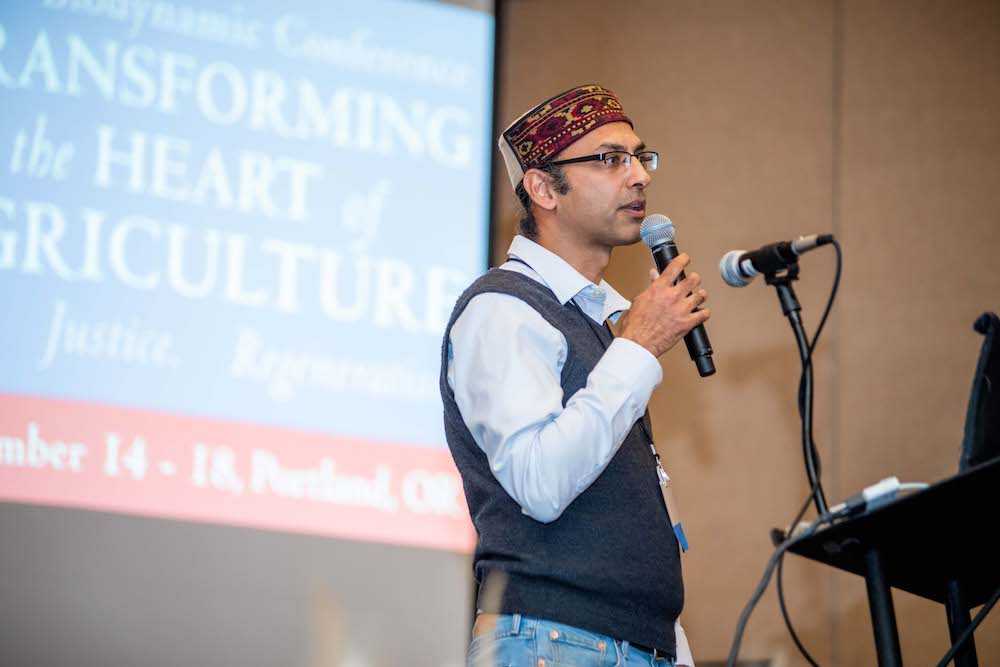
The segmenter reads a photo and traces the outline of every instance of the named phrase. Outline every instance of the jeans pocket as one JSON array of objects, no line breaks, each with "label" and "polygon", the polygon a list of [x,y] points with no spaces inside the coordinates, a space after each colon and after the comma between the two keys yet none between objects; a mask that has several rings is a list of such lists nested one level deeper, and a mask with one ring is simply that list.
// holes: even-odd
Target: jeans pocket
[{"label": "jeans pocket", "polygon": [[470,644],[466,657],[466,667],[518,667],[522,665],[534,665],[536,651],[534,637],[526,634],[496,636],[492,634],[485,634],[474,639]]}]

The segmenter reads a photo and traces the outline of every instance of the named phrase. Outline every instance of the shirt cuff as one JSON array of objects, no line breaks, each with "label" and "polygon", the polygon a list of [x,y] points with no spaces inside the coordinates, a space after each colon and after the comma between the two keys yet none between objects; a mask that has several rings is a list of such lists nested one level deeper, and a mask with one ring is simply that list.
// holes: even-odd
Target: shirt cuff
[{"label": "shirt cuff", "polygon": [[663,378],[662,369],[657,359],[647,350],[637,343],[629,339],[617,337],[611,343],[595,368],[610,372],[632,388],[635,395],[643,397],[645,403],[651,395],[653,390],[660,384]]}]

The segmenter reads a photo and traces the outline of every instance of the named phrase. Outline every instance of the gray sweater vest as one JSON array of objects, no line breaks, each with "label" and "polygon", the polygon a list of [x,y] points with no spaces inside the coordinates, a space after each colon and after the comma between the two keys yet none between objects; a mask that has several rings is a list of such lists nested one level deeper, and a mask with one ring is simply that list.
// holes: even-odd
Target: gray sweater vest
[{"label": "gray sweater vest", "polygon": [[[452,326],[474,296],[492,291],[521,298],[566,337],[569,350],[561,375],[564,405],[581,387],[613,338],[605,328],[589,325],[584,314],[571,304],[561,305],[551,290],[526,275],[495,268],[476,280],[459,298],[445,331],[440,382],[447,442],[461,475],[470,513],[479,537],[473,566],[480,585],[479,608],[487,612],[518,613],[573,625],[675,655],[674,623],[684,604],[679,550],[660,491],[649,441],[637,421],[602,474],[567,507],[559,519],[545,525],[525,515],[493,475],[484,452],[478,447],[465,424],[447,380],[448,342]],[[518,392],[518,387],[496,387],[496,392]]]}]

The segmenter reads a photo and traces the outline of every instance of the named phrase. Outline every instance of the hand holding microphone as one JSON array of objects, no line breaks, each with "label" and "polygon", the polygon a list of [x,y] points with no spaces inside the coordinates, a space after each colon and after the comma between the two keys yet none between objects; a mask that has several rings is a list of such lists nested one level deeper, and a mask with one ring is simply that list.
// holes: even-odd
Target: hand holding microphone
[{"label": "hand holding microphone", "polygon": [[651,249],[660,274],[649,287],[636,297],[622,324],[621,336],[642,345],[657,358],[671,348],[683,337],[701,377],[715,373],[711,348],[703,324],[710,316],[710,310],[697,308],[707,299],[707,292],[700,288],[701,279],[697,272],[685,277],[684,271],[691,259],[685,254],[679,254],[674,243],[674,226],[665,216],[654,214],[647,217],[642,224],[643,239]]},{"label": "hand holding microphone", "polygon": [[623,318],[621,337],[630,339],[645,348],[658,358],[670,349],[695,326],[707,320],[711,314],[707,309],[695,310],[707,297],[705,290],[699,288],[701,280],[699,275],[694,273],[682,279],[678,278],[691,260],[686,254],[682,254],[642,292],[632,302],[632,306]]}]

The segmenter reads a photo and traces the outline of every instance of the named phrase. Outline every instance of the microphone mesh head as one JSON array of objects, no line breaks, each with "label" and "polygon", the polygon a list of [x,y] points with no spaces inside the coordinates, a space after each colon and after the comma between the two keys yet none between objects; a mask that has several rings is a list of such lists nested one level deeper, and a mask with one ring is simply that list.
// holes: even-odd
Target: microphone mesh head
[{"label": "microphone mesh head", "polygon": [[721,276],[726,283],[733,287],[743,287],[749,285],[752,279],[744,276],[740,270],[740,257],[744,255],[746,251],[740,250],[732,250],[724,255],[720,260],[719,267]]},{"label": "microphone mesh head", "polygon": [[674,225],[667,216],[660,214],[651,214],[645,218],[641,224],[640,232],[643,241],[648,247],[653,248],[674,240],[675,230]]}]

